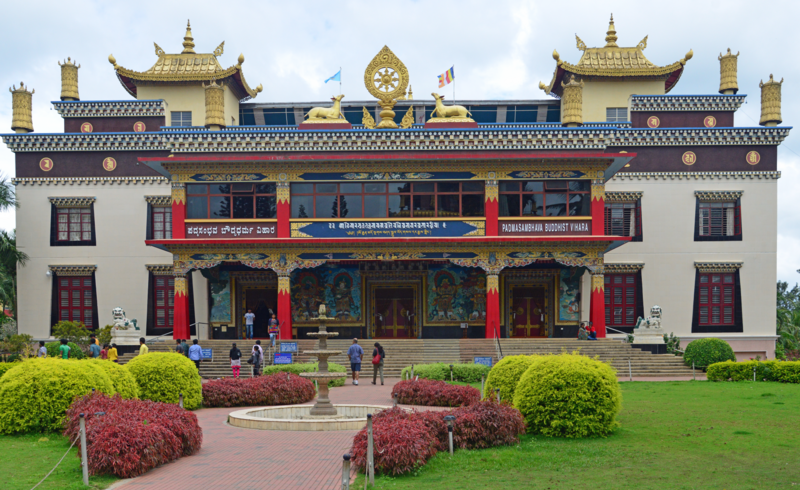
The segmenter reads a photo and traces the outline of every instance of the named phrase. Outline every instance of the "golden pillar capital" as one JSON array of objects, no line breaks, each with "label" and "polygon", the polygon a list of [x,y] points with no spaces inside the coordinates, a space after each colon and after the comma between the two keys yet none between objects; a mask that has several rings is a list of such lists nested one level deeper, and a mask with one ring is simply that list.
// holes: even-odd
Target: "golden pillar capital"
[{"label": "golden pillar capital", "polygon": [[186,193],[185,184],[177,182],[173,182],[172,185],[171,194],[172,204],[186,205]]},{"label": "golden pillar capital", "polygon": [[486,287],[487,293],[499,293],[499,274],[495,274],[487,273],[486,277],[487,279]]},{"label": "golden pillar capital", "polygon": [[277,201],[279,204],[290,203],[290,184],[287,182],[279,182],[276,185]]},{"label": "golden pillar capital", "polygon": [[497,180],[485,180],[485,201],[490,202],[492,201],[497,202],[499,197],[499,186]]}]

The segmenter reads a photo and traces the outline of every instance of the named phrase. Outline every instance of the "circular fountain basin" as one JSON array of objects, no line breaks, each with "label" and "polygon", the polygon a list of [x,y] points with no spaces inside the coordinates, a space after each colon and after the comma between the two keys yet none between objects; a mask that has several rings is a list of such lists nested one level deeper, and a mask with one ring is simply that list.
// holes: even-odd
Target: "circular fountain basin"
[{"label": "circular fountain basin", "polygon": [[309,431],[359,430],[365,427],[367,419],[367,414],[374,413],[391,407],[376,405],[346,404],[333,405],[337,409],[338,415],[317,417],[311,416],[310,411],[314,404],[294,405],[253,408],[231,412],[228,418],[228,423],[233,426],[242,428],[266,430]]}]

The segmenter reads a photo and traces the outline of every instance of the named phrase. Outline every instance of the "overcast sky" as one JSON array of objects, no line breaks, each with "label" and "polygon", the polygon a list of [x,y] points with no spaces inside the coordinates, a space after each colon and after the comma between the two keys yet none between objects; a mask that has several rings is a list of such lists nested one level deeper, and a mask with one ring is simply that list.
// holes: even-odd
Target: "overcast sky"
[{"label": "overcast sky", "polygon": [[[793,125],[800,101],[796,93],[800,71],[792,46],[797,46],[800,2],[700,1],[643,2],[639,1],[579,1],[559,2],[499,0],[483,1],[345,1],[173,2],[141,0],[136,2],[31,1],[5,3],[0,18],[0,32],[6,47],[0,78],[0,89],[22,81],[35,89],[33,119],[36,132],[63,132],[63,122],[49,104],[60,96],[60,68],[56,62],[70,56],[80,63],[79,79],[81,100],[129,99],[106,58],[113,53],[121,67],[144,71],[155,63],[154,41],[168,53],[180,52],[187,18],[191,19],[196,52],[209,53],[225,40],[225,54],[219,59],[224,68],[235,64],[239,53],[245,54],[244,73],[250,87],[265,86],[255,101],[319,101],[338,93],[338,87],[323,81],[343,67],[342,84],[346,100],[370,99],[362,81],[365,66],[385,44],[407,65],[416,99],[424,98],[437,89],[437,76],[455,64],[456,96],[460,99],[542,99],[539,81],[549,82],[554,71],[553,49],[557,49],[563,59],[575,63],[581,57],[575,42],[576,32],[588,46],[603,46],[610,12],[614,14],[619,46],[634,46],[649,34],[645,56],[659,66],[680,60],[690,48],[695,52],[673,94],[715,94],[719,86],[718,55],[729,47],[739,56],[739,94],[749,94],[748,101],[736,114],[736,126],[756,126],[760,115],[759,79],[768,79],[771,72],[786,80],[783,87],[783,125]],[[792,198],[800,184],[800,137],[796,130],[779,148],[778,278],[794,283],[800,280],[800,207]],[[0,132],[10,132],[11,95],[7,93],[0,105]],[[14,177],[14,154],[0,144],[0,173]],[[0,215],[0,228],[10,229],[16,226],[13,211]]]}]

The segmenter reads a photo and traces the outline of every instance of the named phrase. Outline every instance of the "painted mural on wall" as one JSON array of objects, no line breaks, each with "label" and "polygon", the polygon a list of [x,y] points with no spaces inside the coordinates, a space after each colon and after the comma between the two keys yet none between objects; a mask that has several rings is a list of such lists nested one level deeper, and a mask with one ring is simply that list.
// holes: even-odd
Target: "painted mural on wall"
[{"label": "painted mural on wall", "polygon": [[231,282],[229,272],[225,271],[220,272],[218,268],[210,269],[212,275],[208,277],[209,281],[212,304],[210,315],[210,322],[231,322]]},{"label": "painted mural on wall", "polygon": [[291,277],[292,317],[293,323],[305,323],[312,322],[317,316],[320,304],[326,304],[328,311],[328,316],[334,318],[330,323],[353,324],[362,322],[362,301],[361,274],[358,266],[324,266],[313,269],[296,270]]},{"label": "painted mural on wall", "polygon": [[558,313],[557,321],[564,323],[576,323],[580,321],[580,290],[581,280],[583,269],[573,267],[561,270],[559,276]]},{"label": "painted mural on wall", "polygon": [[485,323],[486,317],[486,274],[479,268],[465,268],[447,264],[443,265],[433,265],[428,268],[426,304],[426,324],[449,324],[466,322],[475,323]]}]

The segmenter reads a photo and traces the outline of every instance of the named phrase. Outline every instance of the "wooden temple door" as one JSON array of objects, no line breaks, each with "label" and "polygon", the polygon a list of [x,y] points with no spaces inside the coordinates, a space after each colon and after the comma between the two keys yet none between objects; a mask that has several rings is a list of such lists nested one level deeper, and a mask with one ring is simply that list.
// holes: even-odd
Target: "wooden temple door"
[{"label": "wooden temple door", "polygon": [[415,319],[414,302],[414,288],[384,288],[376,289],[375,294],[374,312],[375,316],[375,338],[411,338],[413,330],[413,323]]},{"label": "wooden temple door", "polygon": [[521,287],[512,289],[511,312],[512,327],[511,336],[516,338],[547,337],[546,308],[546,287]]}]

